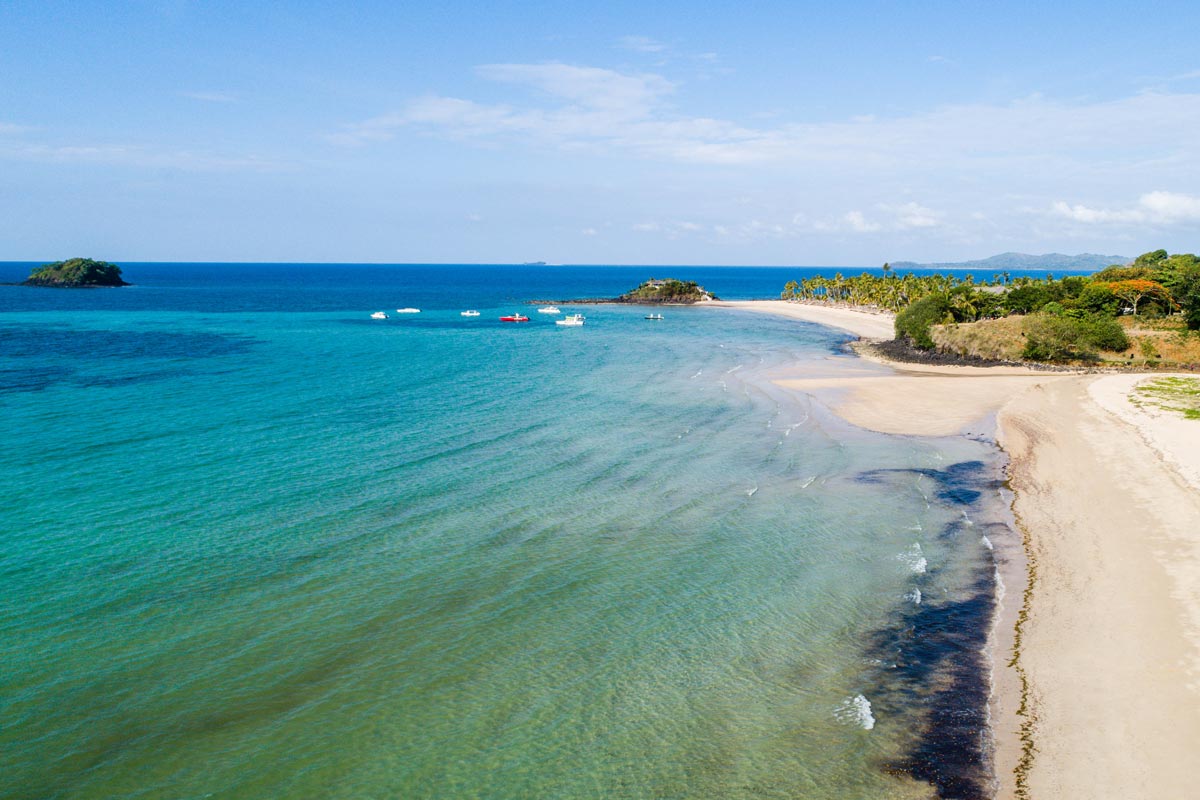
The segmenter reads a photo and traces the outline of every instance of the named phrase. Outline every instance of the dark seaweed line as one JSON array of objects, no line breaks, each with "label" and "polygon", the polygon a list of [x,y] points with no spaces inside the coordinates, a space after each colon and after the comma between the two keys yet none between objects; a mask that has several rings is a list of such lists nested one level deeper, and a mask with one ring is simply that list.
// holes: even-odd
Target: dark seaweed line
[{"label": "dark seaweed line", "polygon": [[1020,701],[1016,712],[1021,721],[1019,732],[1021,755],[1014,770],[1014,796],[1020,800],[1030,800],[1028,777],[1037,751],[1033,737],[1038,719],[1036,713],[1030,706],[1028,677],[1020,660],[1023,629],[1028,619],[1038,571],[1038,563],[1031,546],[1031,536],[1014,508],[1013,517],[1020,532],[1026,557],[1026,584],[1023,594],[1022,605],[1017,616],[1011,657],[1006,666],[1014,669],[1020,685]]},{"label": "dark seaweed line", "polygon": [[[871,650],[878,659],[893,662],[888,673],[900,676],[899,684],[878,674],[875,693],[883,704],[925,709],[924,734],[905,756],[880,766],[885,773],[906,775],[934,786],[939,797],[960,800],[983,800],[992,796],[989,786],[995,779],[988,768],[988,731],[987,706],[991,688],[986,660],[987,641],[996,612],[995,554],[979,566],[965,598],[941,603],[928,603],[902,613],[898,626],[877,630]],[[988,486],[983,462],[967,461],[941,469],[878,469],[860,473],[857,480],[876,483],[898,473],[916,473],[935,480],[940,501],[968,508],[984,494],[974,487]],[[942,537],[957,537],[962,529],[956,520],[944,526]],[[993,480],[990,488],[998,488],[1003,481]]]}]

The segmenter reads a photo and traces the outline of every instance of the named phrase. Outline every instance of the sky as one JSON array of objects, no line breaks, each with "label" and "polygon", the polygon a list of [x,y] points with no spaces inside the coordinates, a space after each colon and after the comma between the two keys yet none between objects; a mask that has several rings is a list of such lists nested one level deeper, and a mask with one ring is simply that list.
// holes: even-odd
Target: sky
[{"label": "sky", "polygon": [[877,265],[887,261],[956,261],[1007,251],[1134,255],[1161,247],[1177,253],[1200,250],[1200,3],[846,2],[440,2],[0,2],[0,260],[250,261],[784,265]]}]

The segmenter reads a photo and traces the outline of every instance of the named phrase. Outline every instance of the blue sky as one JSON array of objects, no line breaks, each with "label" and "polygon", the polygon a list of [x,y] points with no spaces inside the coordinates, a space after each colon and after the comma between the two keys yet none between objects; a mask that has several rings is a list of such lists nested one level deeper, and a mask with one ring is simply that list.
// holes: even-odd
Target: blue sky
[{"label": "blue sky", "polygon": [[291,3],[149,2],[0,2],[0,260],[36,260],[85,255],[112,260],[656,263],[687,264],[877,264],[887,260],[959,260],[1005,251],[1134,254],[1159,247],[1186,252],[1200,249],[1200,93],[1200,3],[860,3],[746,2],[715,7],[689,3]]}]

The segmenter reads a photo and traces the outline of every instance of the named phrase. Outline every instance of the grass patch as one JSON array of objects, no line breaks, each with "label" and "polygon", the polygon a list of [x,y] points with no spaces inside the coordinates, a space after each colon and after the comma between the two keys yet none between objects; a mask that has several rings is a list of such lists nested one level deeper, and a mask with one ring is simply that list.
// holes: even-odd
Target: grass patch
[{"label": "grass patch", "polygon": [[1179,412],[1187,419],[1200,420],[1200,378],[1184,377],[1164,377],[1154,379],[1139,385],[1134,391],[1135,396],[1134,401],[1142,405],[1149,405],[1163,410]]}]

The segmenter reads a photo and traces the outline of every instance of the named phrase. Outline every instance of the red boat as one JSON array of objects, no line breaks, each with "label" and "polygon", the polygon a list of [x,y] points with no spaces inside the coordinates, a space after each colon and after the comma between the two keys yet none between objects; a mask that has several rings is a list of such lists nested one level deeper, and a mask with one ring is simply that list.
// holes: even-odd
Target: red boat
[{"label": "red boat", "polygon": [[528,322],[529,318],[519,313],[499,317],[500,322]]}]

